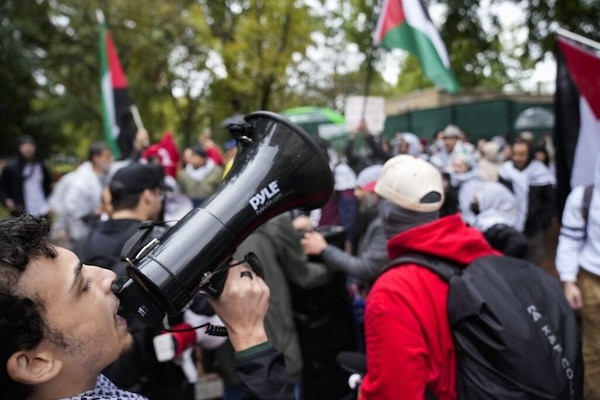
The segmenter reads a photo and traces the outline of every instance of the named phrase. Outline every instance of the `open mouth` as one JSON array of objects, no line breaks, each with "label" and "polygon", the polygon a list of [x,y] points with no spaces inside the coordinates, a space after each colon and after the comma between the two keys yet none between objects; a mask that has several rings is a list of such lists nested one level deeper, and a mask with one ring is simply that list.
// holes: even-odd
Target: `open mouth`
[{"label": "open mouth", "polygon": [[115,314],[115,322],[117,326],[122,326],[127,327],[127,320],[122,316],[118,314]]},{"label": "open mouth", "polygon": [[115,320],[117,326],[127,326],[127,320],[121,315],[119,315],[120,304],[117,301],[115,312],[114,310]]}]

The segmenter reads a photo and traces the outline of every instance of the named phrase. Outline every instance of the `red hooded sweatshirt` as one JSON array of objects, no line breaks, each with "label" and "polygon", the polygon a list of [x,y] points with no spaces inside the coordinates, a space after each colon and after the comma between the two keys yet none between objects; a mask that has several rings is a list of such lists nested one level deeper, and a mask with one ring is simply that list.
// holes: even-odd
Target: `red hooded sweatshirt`
[{"label": "red hooded sweatshirt", "polygon": [[[449,285],[434,273],[425,268],[412,264],[389,269],[377,279],[368,296],[365,314],[365,329],[367,364],[367,372],[361,386],[361,400],[388,400],[392,399],[413,400],[424,400],[426,388],[440,400],[453,400],[457,398],[455,352],[447,315],[446,303]],[[387,246],[390,260],[408,252],[418,252],[442,258],[464,267],[476,258],[497,253],[488,243],[479,231],[465,225],[460,216],[456,214],[403,232],[390,239]]]}]

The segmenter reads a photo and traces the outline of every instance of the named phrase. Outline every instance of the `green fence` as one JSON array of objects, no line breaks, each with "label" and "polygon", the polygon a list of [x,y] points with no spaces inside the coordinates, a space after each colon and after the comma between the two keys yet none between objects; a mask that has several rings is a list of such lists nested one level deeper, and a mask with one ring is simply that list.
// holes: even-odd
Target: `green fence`
[{"label": "green fence", "polygon": [[[521,131],[514,130],[514,123],[520,112],[531,107],[542,107],[552,111],[552,103],[533,103],[517,102],[510,100],[494,100],[492,101],[481,101],[476,103],[462,104],[419,110],[393,116],[388,116],[385,123],[384,134],[387,138],[393,138],[396,132],[412,132],[421,137],[431,139],[435,132],[452,123],[458,126],[467,134],[470,141],[474,142],[481,138],[490,138],[496,135],[504,135],[509,139],[514,139]],[[528,129],[538,136],[545,133],[552,133],[550,129],[538,128],[540,129]]]}]

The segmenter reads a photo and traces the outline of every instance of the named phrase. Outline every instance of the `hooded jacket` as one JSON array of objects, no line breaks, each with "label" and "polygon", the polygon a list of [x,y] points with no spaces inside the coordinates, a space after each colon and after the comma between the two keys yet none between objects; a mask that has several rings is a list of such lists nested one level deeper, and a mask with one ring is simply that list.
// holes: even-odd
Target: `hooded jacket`
[{"label": "hooded jacket", "polygon": [[[439,400],[452,400],[457,398],[456,385],[456,358],[446,308],[448,285],[434,273],[413,263],[388,269],[378,278],[368,296],[365,317],[365,332],[367,355],[367,372],[361,384],[361,399],[424,399],[426,390],[432,393]],[[389,255],[392,260],[404,254],[416,252],[447,260],[463,268],[478,257],[498,253],[490,246],[480,231],[466,226],[459,215],[452,215],[402,232],[391,238],[387,245]]]}]

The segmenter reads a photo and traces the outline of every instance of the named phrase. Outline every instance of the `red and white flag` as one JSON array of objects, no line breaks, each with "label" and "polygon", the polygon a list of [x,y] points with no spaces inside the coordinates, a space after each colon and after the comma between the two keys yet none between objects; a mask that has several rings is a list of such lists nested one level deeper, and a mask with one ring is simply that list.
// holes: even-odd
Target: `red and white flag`
[{"label": "red and white flag", "polygon": [[559,37],[557,41],[557,71],[555,101],[555,138],[557,150],[556,158],[559,210],[563,208],[566,198],[571,189],[577,186],[591,184],[593,180],[595,163],[600,153],[600,56],[569,40]]}]

